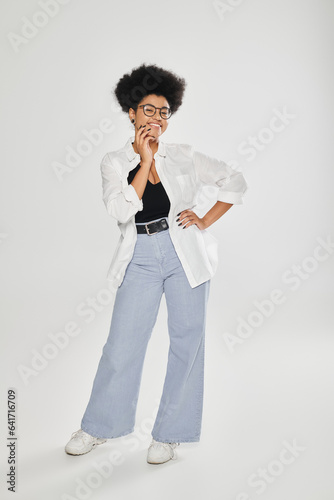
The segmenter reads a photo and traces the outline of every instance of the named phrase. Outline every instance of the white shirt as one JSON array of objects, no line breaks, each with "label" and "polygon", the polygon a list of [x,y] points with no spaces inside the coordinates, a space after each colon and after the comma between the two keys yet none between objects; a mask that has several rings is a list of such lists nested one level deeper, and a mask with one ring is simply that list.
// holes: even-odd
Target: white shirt
[{"label": "white shirt", "polygon": [[[202,185],[218,186],[217,200],[234,204],[243,204],[242,197],[249,188],[242,174],[236,171],[222,161],[196,151],[189,144],[180,144],[164,143],[159,139],[158,149],[154,156],[156,170],[170,201],[170,210],[168,214],[170,237],[192,289],[211,278],[215,274],[218,263],[218,240],[206,229],[200,230],[195,223],[185,229],[176,222],[178,212],[188,209],[195,212],[197,196]],[[116,219],[121,234],[106,277],[111,283],[111,288],[117,289],[122,283],[127,266],[132,258],[137,237],[135,214],[143,209],[143,203],[133,186],[127,182],[128,173],[141,162],[140,155],[135,152],[132,145],[135,136],[129,138],[124,147],[106,154],[103,158],[101,164],[103,199],[109,214]]]}]

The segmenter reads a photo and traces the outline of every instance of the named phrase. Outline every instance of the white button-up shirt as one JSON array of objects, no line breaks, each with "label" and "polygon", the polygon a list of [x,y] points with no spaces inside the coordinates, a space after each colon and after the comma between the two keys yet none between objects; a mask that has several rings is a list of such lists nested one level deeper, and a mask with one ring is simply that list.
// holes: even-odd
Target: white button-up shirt
[{"label": "white button-up shirt", "polygon": [[[242,198],[248,188],[242,173],[236,171],[222,161],[196,151],[189,144],[180,144],[164,143],[159,139],[158,149],[154,156],[156,170],[170,201],[170,210],[168,214],[170,237],[192,289],[211,278],[215,274],[218,263],[218,240],[206,229],[200,230],[195,223],[185,229],[176,222],[178,212],[188,209],[196,212],[196,205],[200,188],[206,185],[218,187],[217,200],[233,204],[243,204]],[[111,283],[111,288],[117,289],[122,283],[126,269],[133,255],[137,234],[135,222],[135,214],[143,209],[143,203],[132,184],[128,184],[127,178],[130,171],[136,167],[141,161],[140,155],[135,152],[131,142],[135,141],[135,136],[129,138],[124,147],[106,154],[103,158],[101,164],[103,199],[109,214],[116,219],[121,233],[106,277]]]}]

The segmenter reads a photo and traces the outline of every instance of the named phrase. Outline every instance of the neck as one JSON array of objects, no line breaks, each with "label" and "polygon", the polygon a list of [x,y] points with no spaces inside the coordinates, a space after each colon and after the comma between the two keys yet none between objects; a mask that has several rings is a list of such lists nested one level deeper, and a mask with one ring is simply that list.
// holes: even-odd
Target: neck
[{"label": "neck", "polygon": [[160,144],[156,141],[152,141],[150,144],[150,145],[153,155],[157,152],[158,148],[158,144]]}]

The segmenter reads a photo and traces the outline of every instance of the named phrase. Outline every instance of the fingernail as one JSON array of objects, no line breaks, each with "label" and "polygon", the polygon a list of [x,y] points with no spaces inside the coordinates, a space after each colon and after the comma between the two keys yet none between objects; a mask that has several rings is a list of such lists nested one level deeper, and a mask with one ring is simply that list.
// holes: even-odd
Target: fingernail
[{"label": "fingernail", "polygon": [[144,125],[143,128],[147,126],[145,125]]},{"label": "fingernail", "polygon": [[152,129],[150,128],[146,130],[148,130],[148,131]]},{"label": "fingernail", "polygon": [[188,226],[184,226],[183,229],[184,229]]},{"label": "fingernail", "polygon": [[177,218],[176,221],[177,222],[181,219]]},{"label": "fingernail", "polygon": [[179,226],[183,223],[179,223],[178,226]]},{"label": "fingernail", "polygon": [[178,216],[182,213],[181,212],[176,215]]}]

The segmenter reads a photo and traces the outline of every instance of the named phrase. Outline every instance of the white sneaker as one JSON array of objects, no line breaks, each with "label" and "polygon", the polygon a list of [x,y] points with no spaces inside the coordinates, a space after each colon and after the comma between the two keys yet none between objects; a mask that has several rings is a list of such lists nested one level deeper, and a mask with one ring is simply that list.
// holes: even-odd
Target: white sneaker
[{"label": "white sneaker", "polygon": [[181,443],[168,443],[158,442],[153,439],[152,438],[152,442],[149,447],[147,457],[147,462],[151,464],[159,464],[164,463],[170,460],[175,460],[177,457],[175,449]]},{"label": "white sneaker", "polygon": [[92,436],[81,429],[72,434],[70,441],[66,444],[65,449],[66,453],[73,455],[81,455],[89,452],[98,445],[103,443],[107,441],[106,439],[98,438]]}]

